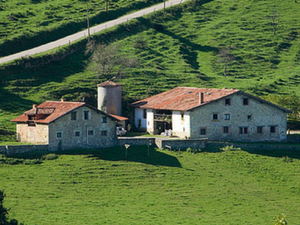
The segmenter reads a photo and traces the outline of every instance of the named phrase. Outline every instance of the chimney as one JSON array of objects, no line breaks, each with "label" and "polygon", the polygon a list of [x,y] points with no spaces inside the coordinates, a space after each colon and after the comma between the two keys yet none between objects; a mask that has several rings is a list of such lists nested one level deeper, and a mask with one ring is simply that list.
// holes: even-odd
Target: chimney
[{"label": "chimney", "polygon": [[37,104],[33,104],[33,107],[31,108],[36,109],[37,108]]},{"label": "chimney", "polygon": [[199,95],[199,104],[203,104],[204,102],[204,92],[200,92]]},{"label": "chimney", "polygon": [[61,102],[66,102],[66,99],[65,98],[61,98]]}]

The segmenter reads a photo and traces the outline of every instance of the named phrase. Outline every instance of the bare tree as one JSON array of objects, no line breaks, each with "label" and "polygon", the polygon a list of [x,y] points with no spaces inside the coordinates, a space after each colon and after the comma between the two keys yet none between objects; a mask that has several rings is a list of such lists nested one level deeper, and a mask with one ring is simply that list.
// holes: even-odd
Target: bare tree
[{"label": "bare tree", "polygon": [[276,35],[277,27],[279,23],[278,16],[278,11],[274,10],[273,14],[270,16],[272,28],[273,28],[273,35]]},{"label": "bare tree", "polygon": [[138,64],[138,60],[135,58],[131,58],[123,54],[119,51],[120,47],[119,45],[115,44],[108,45],[104,44],[95,45],[95,44],[92,40],[87,46],[86,53],[92,53],[90,59],[92,62],[98,78],[103,77],[107,79],[107,80],[111,80],[117,78],[121,78],[123,70],[127,68],[133,68]]},{"label": "bare tree", "polygon": [[227,73],[227,68],[228,64],[234,60],[234,54],[233,56],[227,48],[222,48],[219,50],[218,57],[218,63],[224,64],[223,65],[223,69],[224,77],[226,77]]}]

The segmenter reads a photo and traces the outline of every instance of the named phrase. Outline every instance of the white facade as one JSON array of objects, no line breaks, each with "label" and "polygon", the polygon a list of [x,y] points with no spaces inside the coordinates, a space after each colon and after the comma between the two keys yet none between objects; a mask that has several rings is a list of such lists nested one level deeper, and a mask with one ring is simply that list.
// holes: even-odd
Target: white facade
[{"label": "white facade", "polygon": [[190,137],[190,113],[188,112],[177,111],[173,111],[172,114],[172,134],[181,137]]}]

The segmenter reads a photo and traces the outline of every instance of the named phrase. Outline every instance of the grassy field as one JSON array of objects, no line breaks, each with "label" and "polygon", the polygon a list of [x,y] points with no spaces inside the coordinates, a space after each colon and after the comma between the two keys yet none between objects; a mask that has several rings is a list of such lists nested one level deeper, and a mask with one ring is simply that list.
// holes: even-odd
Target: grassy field
[{"label": "grassy field", "polygon": [[173,152],[151,148],[150,157],[147,157],[147,147],[130,147],[127,162],[125,158],[125,150],[118,148],[102,150],[94,150],[63,152],[56,154],[57,158],[51,155],[41,160],[39,156],[25,155],[21,157],[9,158],[0,158],[0,188],[5,191],[6,195],[4,206],[11,208],[10,217],[31,225],[38,224],[48,225],[59,224],[187,224],[208,224],[215,225],[224,224],[228,225],[245,224],[272,224],[274,217],[280,213],[286,214],[289,224],[300,224],[299,210],[300,206],[300,173],[299,154],[294,152],[278,152],[274,151],[266,152],[249,152],[240,150],[232,151],[221,151],[217,149],[205,152],[194,154],[186,152]]},{"label": "grassy field", "polygon": [[91,26],[102,23],[106,21],[114,19],[135,10],[143,8],[161,2],[158,0],[147,0],[143,1],[137,0],[117,0],[109,1],[108,8],[108,12],[105,12],[105,0],[46,0],[4,0],[0,2],[0,57],[14,53],[52,41],[87,28],[87,24],[86,19],[87,15],[86,2],[88,3],[90,23]]},{"label": "grassy field", "polygon": [[[218,88],[237,88],[264,98],[270,95],[289,95],[299,99],[300,95],[299,85],[300,81],[300,32],[300,17],[295,16],[300,12],[300,4],[289,1],[272,0],[230,1],[204,0],[193,1],[168,9],[165,16],[160,12],[132,21],[127,24],[111,29],[92,38],[98,42],[117,43],[121,46],[120,51],[129,57],[137,57],[141,63],[137,68],[125,70],[121,79],[114,80],[123,85],[123,108],[124,116],[131,116],[133,111],[127,107],[133,101],[153,95],[177,86],[213,87]],[[96,101],[96,84],[105,80],[102,78],[98,79],[93,70],[88,56],[84,54],[86,41],[52,51],[53,55],[42,56],[37,59],[20,60],[15,64],[0,66],[1,79],[0,84],[0,133],[7,134],[5,138],[11,140],[16,126],[9,121],[19,114],[31,108],[32,104],[50,100],[58,100],[63,97],[70,101],[74,100],[91,99],[94,105]],[[226,46],[234,56],[234,60],[228,66],[227,76],[223,77],[223,65],[218,62],[218,51]],[[270,17],[277,14],[276,21],[278,27],[274,36]]]}]

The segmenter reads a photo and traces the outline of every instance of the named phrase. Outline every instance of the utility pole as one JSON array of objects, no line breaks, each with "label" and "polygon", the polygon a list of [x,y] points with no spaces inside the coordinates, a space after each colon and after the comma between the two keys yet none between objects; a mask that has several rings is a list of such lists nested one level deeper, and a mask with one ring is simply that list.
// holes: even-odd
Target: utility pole
[{"label": "utility pole", "polygon": [[164,10],[163,13],[165,17],[165,12],[166,4],[165,0],[163,0],[164,4]]}]

